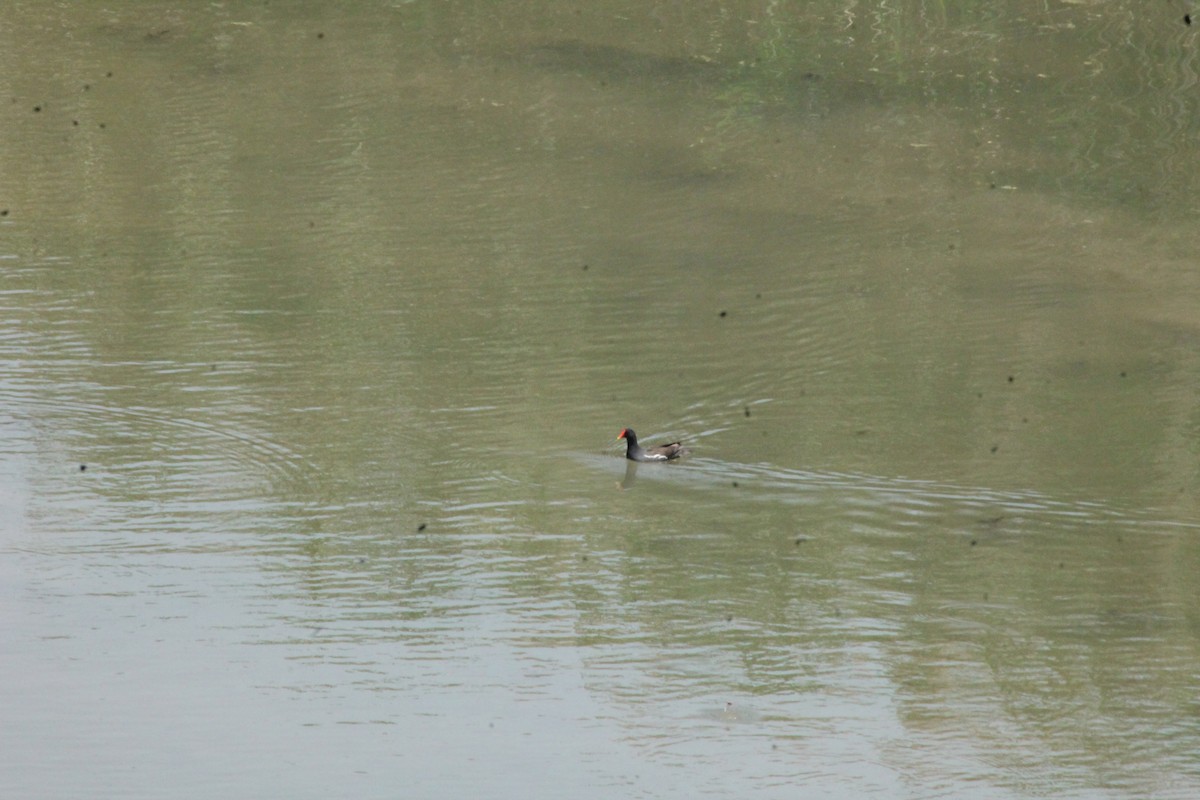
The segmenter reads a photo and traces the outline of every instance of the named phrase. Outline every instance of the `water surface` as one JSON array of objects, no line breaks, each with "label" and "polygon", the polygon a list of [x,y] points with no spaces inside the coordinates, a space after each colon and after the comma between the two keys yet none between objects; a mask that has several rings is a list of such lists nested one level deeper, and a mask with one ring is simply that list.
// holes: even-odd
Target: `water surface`
[{"label": "water surface", "polygon": [[[0,121],[7,133],[0,206],[0,706],[0,795],[17,797],[406,796],[1193,797],[1200,788],[1197,625],[1198,435],[1195,34],[1183,4],[1008,4],[950,9],[920,4],[593,4],[585,8],[418,2],[331,12],[323,6],[16,5],[3,33]],[[680,463],[628,467],[613,436],[630,425],[648,442],[683,437],[694,454]]]}]

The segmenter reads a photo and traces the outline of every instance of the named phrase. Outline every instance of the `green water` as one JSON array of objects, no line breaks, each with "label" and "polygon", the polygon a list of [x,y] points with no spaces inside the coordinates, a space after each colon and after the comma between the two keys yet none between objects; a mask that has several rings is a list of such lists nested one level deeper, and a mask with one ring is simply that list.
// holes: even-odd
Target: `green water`
[{"label": "green water", "polygon": [[[1195,34],[1176,5],[990,4],[593,3],[588,6],[416,2],[377,6],[18,3],[0,34],[0,176],[0,708],[0,795],[17,797],[406,796],[1193,797],[1200,786],[1196,705],[1200,275],[1197,271]],[[648,443],[682,438],[694,452],[678,464],[627,466],[615,435],[629,425]]]}]

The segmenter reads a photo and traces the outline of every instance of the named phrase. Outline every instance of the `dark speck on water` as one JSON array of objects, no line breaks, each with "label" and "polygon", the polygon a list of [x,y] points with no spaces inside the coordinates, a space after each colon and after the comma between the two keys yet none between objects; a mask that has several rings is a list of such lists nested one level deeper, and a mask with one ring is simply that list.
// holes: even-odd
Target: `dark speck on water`
[{"label": "dark speck on water", "polygon": [[994,445],[990,448],[990,452],[994,454],[999,450],[998,445]]},{"label": "dark speck on water", "polygon": [[79,471],[84,472],[82,471],[86,471],[88,465],[84,464],[80,464],[79,467]]},{"label": "dark speck on water", "polygon": [[1014,376],[1010,374],[1007,378],[1007,382],[1012,383],[1014,382]]},{"label": "dark speck on water", "polygon": [[420,523],[417,528],[417,532],[421,532],[425,530],[427,528],[427,524],[425,523]]},{"label": "dark speck on water", "polygon": [[727,312],[725,310],[721,310],[719,314],[720,317],[723,318],[727,316]]},{"label": "dark speck on water", "polygon": [[744,415],[747,419],[751,417],[751,412],[748,406],[744,408]]}]

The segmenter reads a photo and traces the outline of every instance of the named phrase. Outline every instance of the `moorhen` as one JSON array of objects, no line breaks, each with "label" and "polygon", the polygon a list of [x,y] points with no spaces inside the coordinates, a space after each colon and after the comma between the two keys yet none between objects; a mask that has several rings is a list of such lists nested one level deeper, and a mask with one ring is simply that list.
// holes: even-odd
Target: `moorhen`
[{"label": "moorhen", "polygon": [[640,462],[663,461],[676,459],[689,452],[680,442],[676,442],[645,448],[641,447],[638,443],[636,433],[630,428],[624,428],[616,439],[625,439],[627,443],[626,459]]}]

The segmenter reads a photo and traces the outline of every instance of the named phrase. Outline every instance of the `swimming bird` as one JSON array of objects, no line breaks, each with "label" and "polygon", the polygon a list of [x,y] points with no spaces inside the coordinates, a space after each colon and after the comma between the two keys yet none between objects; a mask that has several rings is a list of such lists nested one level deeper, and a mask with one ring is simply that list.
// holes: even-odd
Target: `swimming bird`
[{"label": "swimming bird", "polygon": [[638,462],[666,461],[676,459],[690,452],[680,442],[676,442],[645,448],[639,445],[636,434],[633,429],[627,427],[622,429],[617,439],[625,439],[627,443],[626,458]]}]

